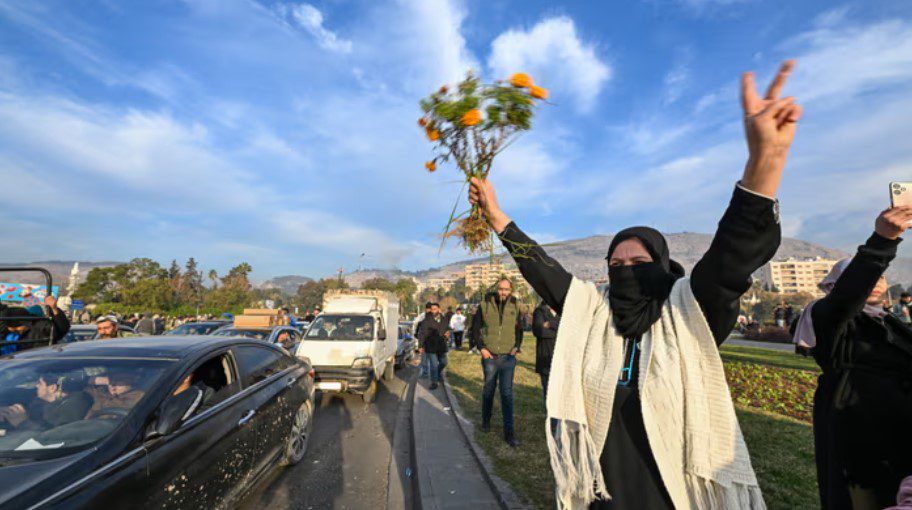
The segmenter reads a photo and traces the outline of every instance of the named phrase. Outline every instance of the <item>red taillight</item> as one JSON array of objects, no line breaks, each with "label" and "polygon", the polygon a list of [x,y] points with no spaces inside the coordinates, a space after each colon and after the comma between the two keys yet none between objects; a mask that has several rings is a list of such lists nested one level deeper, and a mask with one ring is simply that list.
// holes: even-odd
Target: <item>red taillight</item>
[{"label": "red taillight", "polygon": [[308,372],[308,375],[312,378],[316,377],[315,376],[315,371],[316,370],[312,369]]}]

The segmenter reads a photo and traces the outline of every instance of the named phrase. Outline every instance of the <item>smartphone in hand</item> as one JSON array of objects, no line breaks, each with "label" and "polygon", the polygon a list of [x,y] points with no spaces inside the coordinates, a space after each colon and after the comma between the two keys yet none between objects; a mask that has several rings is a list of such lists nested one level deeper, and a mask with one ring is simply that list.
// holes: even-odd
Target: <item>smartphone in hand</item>
[{"label": "smartphone in hand", "polygon": [[891,182],[890,187],[891,207],[906,206],[912,207],[912,182]]}]

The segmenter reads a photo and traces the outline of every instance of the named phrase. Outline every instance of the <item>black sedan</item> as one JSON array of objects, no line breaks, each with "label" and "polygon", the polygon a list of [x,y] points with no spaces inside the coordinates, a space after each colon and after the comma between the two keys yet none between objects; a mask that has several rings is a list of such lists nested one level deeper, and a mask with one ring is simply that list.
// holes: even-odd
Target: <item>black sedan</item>
[{"label": "black sedan", "polygon": [[199,336],[176,338],[149,337],[73,343],[26,351],[0,358],[0,508],[228,508],[277,464],[294,464],[304,458],[312,425],[314,406],[313,371],[307,362],[298,360],[277,346],[244,338]]}]

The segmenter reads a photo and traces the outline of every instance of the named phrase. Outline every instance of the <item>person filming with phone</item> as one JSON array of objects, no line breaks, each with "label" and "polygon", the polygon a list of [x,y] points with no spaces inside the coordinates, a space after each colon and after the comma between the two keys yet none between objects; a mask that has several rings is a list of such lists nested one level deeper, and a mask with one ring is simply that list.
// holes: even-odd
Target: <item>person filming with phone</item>
[{"label": "person filming with phone", "polygon": [[797,324],[794,342],[809,350],[822,370],[815,395],[813,416],[818,483],[822,508],[880,509],[894,504],[897,487],[904,478],[912,473],[912,443],[907,436],[912,428],[912,329],[898,318],[883,310],[881,302],[889,286],[884,274],[895,256],[903,234],[912,224],[912,206],[897,206],[884,211],[877,217],[873,234],[858,249],[854,257],[838,262],[819,286],[828,295],[808,305]]}]

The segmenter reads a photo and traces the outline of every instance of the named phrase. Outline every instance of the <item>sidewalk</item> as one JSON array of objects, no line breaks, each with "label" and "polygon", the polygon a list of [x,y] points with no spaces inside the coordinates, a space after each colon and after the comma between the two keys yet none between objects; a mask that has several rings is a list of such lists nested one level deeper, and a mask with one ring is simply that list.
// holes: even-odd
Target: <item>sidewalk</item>
[{"label": "sidewalk", "polygon": [[422,510],[473,508],[473,510],[502,509],[500,499],[486,479],[485,474],[457,423],[447,398],[443,385],[432,392],[428,388],[428,379],[419,379],[416,386],[413,407],[414,446],[421,503]]}]

